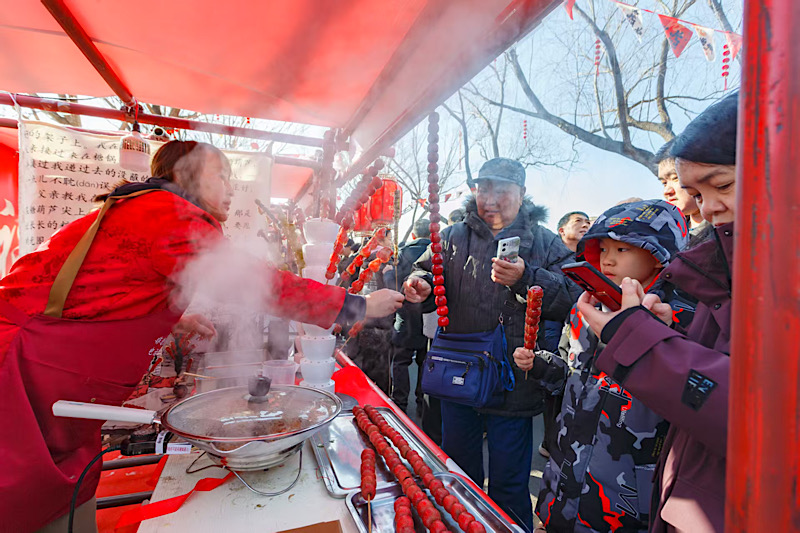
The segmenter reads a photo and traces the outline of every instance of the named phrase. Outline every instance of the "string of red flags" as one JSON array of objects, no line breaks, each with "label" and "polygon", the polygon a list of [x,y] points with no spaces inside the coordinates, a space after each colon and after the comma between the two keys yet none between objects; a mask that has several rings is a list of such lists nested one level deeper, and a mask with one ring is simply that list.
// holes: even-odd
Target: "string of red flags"
[{"label": "string of red flags", "polygon": [[677,19],[664,15],[659,14],[658,16],[664,29],[671,48],[676,57],[679,57],[690,41],[693,33],[689,28],[681,24]]},{"label": "string of red flags", "polygon": [[[737,56],[743,45],[743,40],[741,34],[711,28],[695,23],[622,2],[618,0],[610,0],[619,8],[624,18],[640,42],[646,30],[642,13],[657,15],[675,58],[680,57],[694,35],[698,38],[707,61],[712,62],[716,61],[716,51],[715,34],[721,34],[724,38],[722,76],[725,80],[725,86],[727,90],[727,78],[729,74],[730,64]],[[565,0],[564,6],[570,18],[573,19],[573,9],[577,0]]]}]

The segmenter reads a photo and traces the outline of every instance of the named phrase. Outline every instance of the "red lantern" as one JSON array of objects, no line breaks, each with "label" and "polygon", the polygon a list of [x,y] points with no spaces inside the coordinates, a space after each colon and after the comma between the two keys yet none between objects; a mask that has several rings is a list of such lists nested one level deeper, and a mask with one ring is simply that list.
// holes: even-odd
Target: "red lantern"
[{"label": "red lantern", "polygon": [[373,220],[370,215],[369,205],[368,203],[362,205],[354,214],[354,218],[353,231],[359,233],[371,233]]},{"label": "red lantern", "polygon": [[372,221],[373,227],[382,227],[394,225],[395,213],[395,191],[400,190],[401,196],[401,206],[402,204],[402,191],[395,180],[391,178],[381,178],[383,185],[377,189],[368,202],[369,208],[369,214]]}]

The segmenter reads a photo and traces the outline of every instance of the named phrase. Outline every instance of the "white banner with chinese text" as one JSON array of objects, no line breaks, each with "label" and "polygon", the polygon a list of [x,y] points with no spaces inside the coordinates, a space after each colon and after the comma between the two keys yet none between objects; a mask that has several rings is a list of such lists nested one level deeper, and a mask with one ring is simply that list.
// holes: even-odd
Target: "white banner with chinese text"
[{"label": "white banner with chinese text", "polygon": [[[61,227],[88,213],[97,206],[92,200],[95,196],[109,191],[122,180],[145,181],[150,175],[124,170],[118,164],[120,135],[87,133],[47,123],[28,121],[19,123],[19,238],[21,255],[31,252]],[[255,238],[259,231],[266,228],[266,221],[259,213],[254,201],[258,199],[269,206],[270,196],[272,158],[263,153],[224,151],[230,161],[233,174],[231,179],[234,191],[229,218],[224,226],[226,235],[235,240]],[[150,141],[152,154],[162,143]]]}]

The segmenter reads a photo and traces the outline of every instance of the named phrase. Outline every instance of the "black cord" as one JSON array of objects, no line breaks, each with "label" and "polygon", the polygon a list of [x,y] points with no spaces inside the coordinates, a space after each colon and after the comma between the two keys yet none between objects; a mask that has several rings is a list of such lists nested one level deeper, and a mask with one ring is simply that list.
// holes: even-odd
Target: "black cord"
[{"label": "black cord", "polygon": [[84,478],[94,463],[95,463],[105,454],[109,452],[119,450],[119,446],[109,446],[94,457],[84,469],[79,478],[74,489],[70,505],[70,509],[68,521],[68,533],[73,533],[73,523],[76,504],[77,499],[80,487]]}]

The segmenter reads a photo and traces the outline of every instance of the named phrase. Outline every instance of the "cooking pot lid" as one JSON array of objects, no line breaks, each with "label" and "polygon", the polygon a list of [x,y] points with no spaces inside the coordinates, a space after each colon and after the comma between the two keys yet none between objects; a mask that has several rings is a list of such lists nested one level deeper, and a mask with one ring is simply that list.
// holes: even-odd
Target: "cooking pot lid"
[{"label": "cooking pot lid", "polygon": [[324,391],[303,387],[284,385],[274,385],[263,402],[250,401],[247,387],[233,387],[206,392],[189,398],[171,408],[162,419],[162,424],[175,433],[189,438],[214,441],[245,441],[283,438],[324,424],[333,419],[341,410],[341,401],[333,395]]}]

